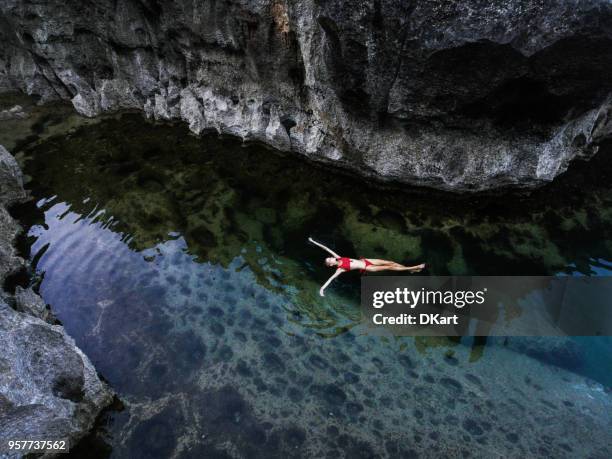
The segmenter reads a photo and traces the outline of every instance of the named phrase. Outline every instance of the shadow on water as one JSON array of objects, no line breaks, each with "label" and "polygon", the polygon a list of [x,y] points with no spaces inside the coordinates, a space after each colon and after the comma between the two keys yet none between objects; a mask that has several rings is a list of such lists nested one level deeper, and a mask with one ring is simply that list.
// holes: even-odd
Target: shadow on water
[{"label": "shadow on water", "polygon": [[[465,444],[485,454],[478,431],[507,420],[503,389],[489,400],[474,401],[461,377],[483,393],[494,372],[511,372],[510,379],[532,368],[517,357],[503,363],[505,352],[476,339],[469,343],[444,339],[398,339],[365,337],[359,330],[359,276],[344,275],[322,300],[317,289],[330,273],[323,265],[324,253],[305,242],[310,235],[330,245],[341,254],[428,263],[428,274],[535,275],[563,273],[589,275],[610,274],[612,256],[612,191],[604,183],[612,168],[604,154],[589,166],[580,164],[554,184],[527,196],[475,196],[459,199],[431,191],[404,192],[371,188],[354,179],[336,175],[298,159],[230,139],[192,137],[183,126],[152,125],[133,114],[34,143],[23,150],[23,163],[36,204],[17,209],[18,217],[30,227],[31,258],[41,278],[40,291],[69,332],[119,394],[126,410],[107,414],[87,445],[112,457],[221,457],[316,456],[340,450],[353,457],[423,453],[431,444]],[[483,403],[481,421],[462,420],[437,404],[418,384],[424,381],[444,401],[450,394],[468,407]],[[419,398],[407,404],[391,395],[405,386],[408,377]],[[508,455],[529,450],[529,436],[506,444]],[[552,385],[558,375],[540,369],[539,386]],[[382,432],[408,442],[381,445]],[[467,364],[478,365],[479,376],[463,376]],[[449,424],[443,438],[431,438],[442,422]],[[440,411],[422,428],[426,410]],[[535,393],[530,381],[525,397]],[[536,429],[521,423],[516,429]]]}]

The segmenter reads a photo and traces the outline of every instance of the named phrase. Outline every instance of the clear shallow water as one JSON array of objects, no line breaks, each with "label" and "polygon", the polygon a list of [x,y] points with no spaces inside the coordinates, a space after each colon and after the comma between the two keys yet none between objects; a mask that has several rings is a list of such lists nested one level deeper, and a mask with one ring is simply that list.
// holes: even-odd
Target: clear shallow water
[{"label": "clear shallow water", "polygon": [[457,202],[444,195],[372,190],[355,180],[332,175],[303,162],[254,147],[244,148],[232,140],[194,139],[181,127],[147,125],[139,116],[126,116],[39,142],[24,151],[24,166],[39,207],[23,213],[30,226],[31,254],[41,278],[39,291],[125,404],[123,411],[109,413],[95,440],[102,453],[116,457],[282,457],[463,456],[588,455],[609,457],[610,431],[610,341],[605,338],[522,342],[538,360],[491,341],[484,347],[481,340],[397,339],[364,336],[358,324],[359,276],[345,275],[322,300],[316,292],[329,273],[321,264],[325,254],[305,242],[309,235],[333,245],[342,254],[429,263],[429,274],[538,274],[607,275],[612,264],[612,193],[581,172],[532,198],[476,198]]}]

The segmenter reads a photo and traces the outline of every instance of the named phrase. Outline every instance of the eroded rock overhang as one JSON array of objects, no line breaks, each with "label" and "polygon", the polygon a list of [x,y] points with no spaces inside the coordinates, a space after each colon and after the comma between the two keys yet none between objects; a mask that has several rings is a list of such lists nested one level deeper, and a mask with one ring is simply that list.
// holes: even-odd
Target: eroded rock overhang
[{"label": "eroded rock overhang", "polygon": [[0,91],[19,90],[46,100],[69,99],[80,114],[92,117],[108,111],[137,109],[158,120],[183,119],[196,134],[211,130],[295,152],[376,180],[427,186],[459,192],[484,190],[510,186],[531,188],[553,180],[577,158],[589,158],[597,152],[602,141],[612,135],[612,4],[605,0],[516,0],[503,3],[473,0],[401,2],[393,1],[328,2],[270,0],[233,2],[147,1],[126,0],[97,2],[95,8],[84,8],[77,2],[0,0],[0,35],[5,46],[0,50]]}]

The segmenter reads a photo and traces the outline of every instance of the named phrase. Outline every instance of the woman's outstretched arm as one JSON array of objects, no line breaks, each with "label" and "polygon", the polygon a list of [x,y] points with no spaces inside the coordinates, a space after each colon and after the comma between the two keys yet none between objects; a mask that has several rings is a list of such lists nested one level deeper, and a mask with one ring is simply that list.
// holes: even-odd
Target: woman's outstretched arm
[{"label": "woman's outstretched arm", "polygon": [[337,277],[345,271],[346,270],[341,269],[337,269],[335,273],[330,277],[320,289],[320,296],[324,297],[324,291],[329,284]]},{"label": "woman's outstretched arm", "polygon": [[308,240],[314,244],[330,253],[330,254],[336,258],[340,258],[340,256],[324,245],[318,242],[311,238],[308,238]]}]

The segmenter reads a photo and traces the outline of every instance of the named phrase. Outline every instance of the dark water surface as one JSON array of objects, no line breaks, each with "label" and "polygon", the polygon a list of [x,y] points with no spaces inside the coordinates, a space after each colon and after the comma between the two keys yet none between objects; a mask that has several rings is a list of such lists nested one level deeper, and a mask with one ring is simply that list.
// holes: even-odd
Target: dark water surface
[{"label": "dark water surface", "polygon": [[326,298],[318,297],[318,288],[330,273],[322,264],[325,253],[306,243],[308,235],[325,242],[341,254],[428,263],[428,274],[529,275],[612,275],[612,195],[608,165],[577,167],[575,173],[528,198],[502,196],[456,200],[439,193],[370,190],[362,181],[336,175],[292,157],[283,157],[257,146],[244,147],[233,139],[194,138],[183,127],[151,125],[132,114],[29,144],[20,155],[38,207],[20,211],[30,230],[31,255],[40,277],[40,293],[123,402],[123,410],[106,413],[95,436],[82,446],[112,457],[581,457],[611,457],[612,340],[605,338],[494,340],[403,339],[366,336],[359,325],[359,275],[347,274],[329,288]]}]

